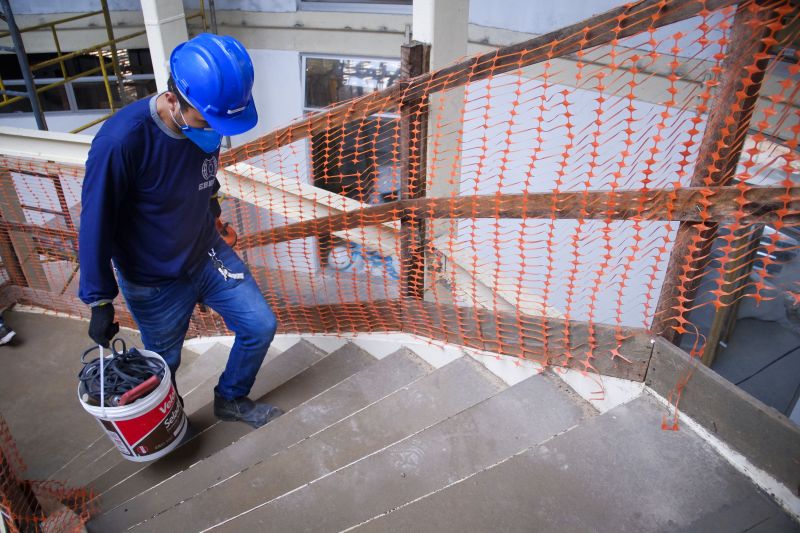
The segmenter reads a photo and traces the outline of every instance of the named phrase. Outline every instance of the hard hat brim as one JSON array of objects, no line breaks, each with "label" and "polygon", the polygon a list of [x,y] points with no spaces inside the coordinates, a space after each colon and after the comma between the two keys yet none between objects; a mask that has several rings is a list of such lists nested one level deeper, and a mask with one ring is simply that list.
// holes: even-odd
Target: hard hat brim
[{"label": "hard hat brim", "polygon": [[235,115],[227,116],[220,116],[202,113],[205,120],[208,122],[209,126],[222,135],[226,136],[237,135],[250,130],[257,124],[258,117],[254,101],[252,97],[245,108]]}]

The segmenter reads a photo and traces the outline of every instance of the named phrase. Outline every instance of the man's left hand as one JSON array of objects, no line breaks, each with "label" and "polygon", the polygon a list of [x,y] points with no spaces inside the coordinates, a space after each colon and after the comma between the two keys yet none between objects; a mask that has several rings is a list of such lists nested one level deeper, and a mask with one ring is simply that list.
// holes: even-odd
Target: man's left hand
[{"label": "man's left hand", "polygon": [[235,230],[231,227],[229,223],[220,221],[222,220],[218,218],[216,220],[216,228],[222,237],[225,242],[231,247],[235,246],[238,240],[238,236]]}]

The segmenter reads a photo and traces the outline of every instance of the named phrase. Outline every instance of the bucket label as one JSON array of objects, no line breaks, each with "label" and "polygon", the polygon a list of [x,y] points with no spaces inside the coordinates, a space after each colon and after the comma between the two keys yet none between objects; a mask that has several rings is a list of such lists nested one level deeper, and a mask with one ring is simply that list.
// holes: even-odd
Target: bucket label
[{"label": "bucket label", "polygon": [[129,420],[121,420],[113,422],[126,443],[133,449],[135,455],[142,456],[153,454],[171,444],[178,436],[182,428],[185,417],[175,389],[170,386],[170,391],[160,403],[148,412]]},{"label": "bucket label", "polygon": [[117,429],[113,422],[105,420],[98,419],[105,432],[123,455],[130,456],[132,455],[132,453],[119,434]]}]

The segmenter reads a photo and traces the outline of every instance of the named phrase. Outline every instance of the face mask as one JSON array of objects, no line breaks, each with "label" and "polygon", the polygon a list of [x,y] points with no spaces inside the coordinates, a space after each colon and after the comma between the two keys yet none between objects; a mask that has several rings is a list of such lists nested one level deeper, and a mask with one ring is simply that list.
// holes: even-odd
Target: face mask
[{"label": "face mask", "polygon": [[170,115],[172,119],[186,137],[200,148],[207,153],[212,153],[219,149],[221,145],[221,134],[210,128],[197,128],[189,126],[179,107],[178,111],[185,125],[180,125],[170,109]]}]

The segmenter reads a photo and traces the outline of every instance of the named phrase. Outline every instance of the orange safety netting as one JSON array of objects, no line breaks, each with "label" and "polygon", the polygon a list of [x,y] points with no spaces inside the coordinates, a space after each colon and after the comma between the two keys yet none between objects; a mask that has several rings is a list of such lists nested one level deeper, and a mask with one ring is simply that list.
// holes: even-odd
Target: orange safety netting
[{"label": "orange safety netting", "polygon": [[[653,332],[674,340],[696,355],[702,355],[710,335],[716,344],[730,328],[723,311],[742,301],[780,301],[790,316],[800,305],[795,259],[800,243],[797,207],[800,59],[797,49],[800,12],[787,0],[734,2],[730,0],[644,0],[550,34],[471,59],[336,106],[222,154],[218,176],[224,196],[223,216],[241,236],[238,248],[277,315],[282,332],[333,332],[404,331],[551,364],[641,380],[647,368]],[[82,168],[78,165],[0,157],[0,247],[6,283],[3,298],[85,317],[89,312],[77,298],[77,237]],[[198,308],[190,328],[191,335],[227,333],[214,311]],[[123,303],[116,304],[124,325],[134,325]]]},{"label": "orange safety netting", "polygon": [[96,503],[92,502],[94,495],[90,489],[67,487],[63,484],[54,480],[38,481],[25,479],[24,475],[26,468],[12,437],[8,425],[0,415],[0,530],[14,533],[32,531],[62,532],[81,531],[95,510]]}]

